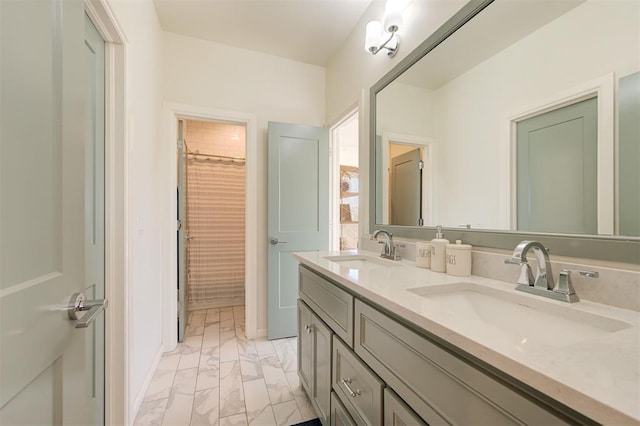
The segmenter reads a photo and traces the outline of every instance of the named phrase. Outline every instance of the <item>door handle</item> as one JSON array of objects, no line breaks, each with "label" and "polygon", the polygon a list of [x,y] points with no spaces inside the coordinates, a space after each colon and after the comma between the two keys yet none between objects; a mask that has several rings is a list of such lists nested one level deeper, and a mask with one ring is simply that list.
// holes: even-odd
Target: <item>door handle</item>
[{"label": "door handle", "polygon": [[108,299],[96,300],[87,300],[86,296],[83,292],[79,292],[73,294],[70,300],[68,308],[68,315],[70,320],[75,321],[74,328],[87,328],[97,317],[102,312],[108,307]]},{"label": "door handle", "polygon": [[276,238],[271,238],[270,240],[270,244],[274,245],[281,244],[285,244],[289,242],[285,241],[282,241]]}]

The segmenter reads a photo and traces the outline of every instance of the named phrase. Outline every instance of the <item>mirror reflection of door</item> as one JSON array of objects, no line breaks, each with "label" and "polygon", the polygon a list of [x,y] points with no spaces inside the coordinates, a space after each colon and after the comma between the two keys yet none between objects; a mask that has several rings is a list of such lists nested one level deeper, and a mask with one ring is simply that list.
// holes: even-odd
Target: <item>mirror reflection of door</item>
[{"label": "mirror reflection of door", "polygon": [[[421,171],[422,165],[420,148],[414,148],[407,152],[395,155],[391,154],[391,164],[389,178],[390,183],[389,188],[390,202],[389,206],[390,214],[390,223],[396,225],[405,225],[414,226],[421,225],[422,214],[421,209],[422,202],[421,197],[422,190],[421,185]],[[391,145],[391,151],[393,152],[394,145]]]},{"label": "mirror reflection of door", "polygon": [[517,127],[517,229],[521,231],[569,233],[580,234],[597,234],[597,98],[593,98],[561,108],[518,122]]}]

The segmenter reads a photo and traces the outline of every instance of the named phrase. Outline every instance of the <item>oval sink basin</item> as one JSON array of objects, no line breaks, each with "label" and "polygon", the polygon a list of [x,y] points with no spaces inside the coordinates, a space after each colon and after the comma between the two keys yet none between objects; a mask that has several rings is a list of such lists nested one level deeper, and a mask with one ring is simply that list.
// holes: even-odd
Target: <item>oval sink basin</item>
[{"label": "oval sink basin", "polygon": [[377,265],[389,267],[400,266],[398,262],[394,261],[370,256],[359,254],[355,254],[351,255],[347,254],[348,255],[326,256],[324,258],[330,261],[338,263],[342,266],[355,269],[360,269]]},{"label": "oval sink basin", "polygon": [[412,288],[407,290],[430,301],[429,310],[439,317],[447,319],[447,324],[463,332],[483,332],[502,335],[512,343],[522,347],[533,344],[538,345],[565,346],[619,331],[634,326],[627,322],[572,308],[568,305],[562,305],[539,298],[512,293],[469,283],[459,283]]}]

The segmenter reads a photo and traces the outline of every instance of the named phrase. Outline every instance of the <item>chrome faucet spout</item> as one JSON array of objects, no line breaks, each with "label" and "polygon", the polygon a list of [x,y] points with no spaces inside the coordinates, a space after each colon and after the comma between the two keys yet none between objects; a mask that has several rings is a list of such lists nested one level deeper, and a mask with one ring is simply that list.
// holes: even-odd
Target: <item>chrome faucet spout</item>
[{"label": "chrome faucet spout", "polygon": [[[553,290],[554,286],[554,281],[548,251],[542,244],[536,241],[522,241],[516,247],[510,259],[505,260],[505,263],[518,264],[523,266],[518,284],[533,286],[549,290]],[[529,264],[527,260],[527,253],[532,249],[537,261],[536,273],[534,278]]]},{"label": "chrome faucet spout", "polygon": [[[400,256],[396,254],[396,247],[393,241],[393,234],[383,229],[378,229],[380,230],[375,231],[371,238],[372,240],[376,240],[380,244],[384,244],[382,252],[380,256],[387,259],[396,260],[401,260]],[[377,237],[381,234],[386,236],[387,241],[379,241]]]}]

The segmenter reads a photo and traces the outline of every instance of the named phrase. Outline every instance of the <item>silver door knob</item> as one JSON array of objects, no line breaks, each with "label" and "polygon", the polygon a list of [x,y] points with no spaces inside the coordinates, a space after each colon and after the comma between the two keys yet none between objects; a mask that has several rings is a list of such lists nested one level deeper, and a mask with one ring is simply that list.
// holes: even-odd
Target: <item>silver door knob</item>
[{"label": "silver door knob", "polygon": [[284,244],[288,243],[287,241],[283,241],[276,238],[271,238],[270,240],[270,244],[275,245],[280,244]]},{"label": "silver door knob", "polygon": [[79,292],[73,294],[70,300],[68,308],[68,315],[70,320],[76,321],[75,328],[86,328],[96,319],[98,315],[108,307],[108,299],[96,300],[87,300],[86,296],[83,292]]}]

